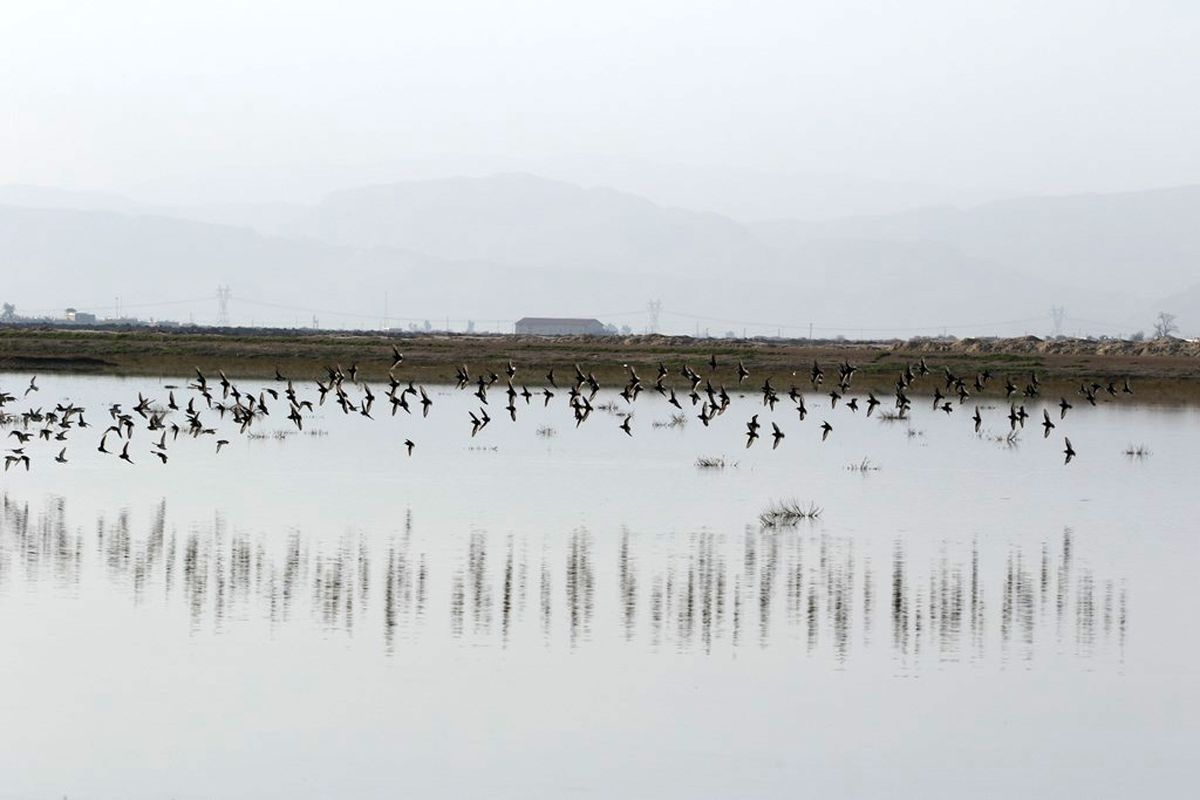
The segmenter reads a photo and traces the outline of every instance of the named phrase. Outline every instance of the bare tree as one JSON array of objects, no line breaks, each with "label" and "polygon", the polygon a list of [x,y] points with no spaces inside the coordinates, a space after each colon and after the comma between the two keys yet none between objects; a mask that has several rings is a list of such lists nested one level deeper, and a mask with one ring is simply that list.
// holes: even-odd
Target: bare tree
[{"label": "bare tree", "polygon": [[0,321],[13,321],[16,316],[16,308],[14,304],[10,303],[4,303],[0,308]]},{"label": "bare tree", "polygon": [[1157,317],[1154,326],[1154,334],[1156,338],[1166,338],[1171,336],[1178,331],[1178,326],[1176,323],[1176,315],[1165,312],[1160,312]]}]

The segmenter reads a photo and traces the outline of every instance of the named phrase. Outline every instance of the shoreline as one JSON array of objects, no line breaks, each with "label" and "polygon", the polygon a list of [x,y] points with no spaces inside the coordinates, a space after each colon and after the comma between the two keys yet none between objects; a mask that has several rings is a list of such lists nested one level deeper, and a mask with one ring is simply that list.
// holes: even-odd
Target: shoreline
[{"label": "shoreline", "polygon": [[626,382],[626,365],[632,365],[649,388],[662,361],[670,369],[669,383],[681,384],[680,368],[685,362],[707,377],[709,356],[716,355],[719,375],[728,386],[736,383],[735,369],[739,359],[751,373],[743,390],[757,390],[768,375],[777,389],[786,390],[790,384],[813,391],[807,375],[814,360],[822,364],[830,382],[839,362],[849,361],[859,367],[854,389],[890,392],[900,371],[924,357],[939,383],[945,366],[968,380],[987,369],[994,377],[983,397],[1002,396],[1006,376],[1022,387],[1035,370],[1047,391],[1075,392],[1081,382],[1130,379],[1141,401],[1200,402],[1200,343],[1173,339],[1137,342],[1115,340],[1039,339],[1035,337],[858,341],[822,341],[770,339],[700,339],[684,336],[539,337],[498,334],[296,331],[257,329],[89,329],[56,327],[0,326],[0,373],[20,372],[157,377],[192,375],[194,368],[244,379],[273,378],[276,369],[296,381],[322,377],[327,366],[356,364],[366,380],[386,380],[394,344],[406,358],[396,377],[428,383],[453,383],[457,366],[467,363],[473,376],[486,369],[502,374],[510,358],[519,369],[514,384],[543,385],[546,371],[553,366],[562,385],[571,379],[576,364],[610,386]]}]

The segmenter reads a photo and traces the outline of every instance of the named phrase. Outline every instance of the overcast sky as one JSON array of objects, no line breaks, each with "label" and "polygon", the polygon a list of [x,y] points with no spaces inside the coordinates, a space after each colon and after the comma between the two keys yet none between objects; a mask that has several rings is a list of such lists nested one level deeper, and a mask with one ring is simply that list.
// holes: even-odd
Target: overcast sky
[{"label": "overcast sky", "polygon": [[346,169],[387,180],[387,165],[409,159],[485,156],[532,160],[592,156],[627,156],[664,162],[744,166],[762,170],[839,172],[864,177],[1030,193],[1130,189],[1200,182],[1200,4],[1183,0],[910,0],[906,2],[705,0],[437,2],[108,0],[103,2],[4,2],[0,35],[0,182],[122,191],[157,200],[288,199],[281,194],[323,191]]}]

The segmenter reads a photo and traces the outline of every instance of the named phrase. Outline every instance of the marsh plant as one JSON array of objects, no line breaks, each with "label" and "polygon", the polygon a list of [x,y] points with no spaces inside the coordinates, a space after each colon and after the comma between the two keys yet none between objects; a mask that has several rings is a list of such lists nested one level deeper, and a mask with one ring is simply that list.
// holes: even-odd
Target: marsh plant
[{"label": "marsh plant", "polygon": [[282,441],[294,435],[297,431],[285,430],[268,431],[252,431],[247,434],[247,438],[251,440],[265,440],[270,439]]},{"label": "marsh plant", "polygon": [[683,428],[687,423],[687,416],[682,413],[671,414],[670,419],[664,420],[656,420],[652,422],[652,428]]},{"label": "marsh plant", "polygon": [[1010,448],[1014,448],[1018,447],[1020,443],[1021,429],[1019,428],[1002,434],[992,433],[980,434],[981,438],[985,438],[989,441]]},{"label": "marsh plant", "polygon": [[729,462],[723,456],[717,457],[709,457],[703,456],[696,459],[695,466],[700,469],[724,469],[727,467],[736,467],[738,462]]},{"label": "marsh plant", "polygon": [[1151,451],[1145,443],[1136,445],[1131,444],[1125,449],[1124,454],[1131,459],[1143,459],[1147,458],[1151,455]]},{"label": "marsh plant", "polygon": [[797,525],[802,521],[812,521],[817,519],[821,516],[823,509],[811,502],[803,505],[794,499],[784,501],[775,501],[759,515],[760,526],[765,529],[773,529]]}]

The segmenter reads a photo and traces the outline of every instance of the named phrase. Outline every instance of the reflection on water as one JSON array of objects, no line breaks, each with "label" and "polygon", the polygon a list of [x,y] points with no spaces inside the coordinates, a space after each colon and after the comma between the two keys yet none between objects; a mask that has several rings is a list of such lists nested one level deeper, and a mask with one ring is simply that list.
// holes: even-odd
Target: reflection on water
[{"label": "reflection on water", "polygon": [[580,528],[554,538],[473,531],[464,537],[421,537],[409,512],[400,530],[382,543],[362,533],[330,541],[293,530],[281,541],[230,530],[222,518],[181,531],[169,524],[165,501],[153,508],[139,528],[126,510],[86,528],[68,519],[67,503],[59,497],[35,509],[4,494],[0,522],[0,603],[17,588],[70,595],[91,582],[127,595],[133,604],[157,603],[181,609],[194,634],[219,634],[231,625],[263,620],[273,628],[309,625],[324,635],[378,636],[386,654],[442,634],[474,646],[507,648],[516,644],[577,649],[592,643],[627,643],[658,651],[711,653],[749,647],[794,646],[802,653],[831,656],[839,665],[883,647],[903,671],[962,663],[1032,663],[1051,656],[1121,664],[1129,625],[1123,576],[1099,574],[1076,554],[1076,537],[1069,528],[1036,545],[982,546],[976,541],[934,543],[920,553],[903,537],[878,547],[804,526],[779,533],[748,529],[734,534],[706,531],[658,537],[624,530],[610,538]]}]

